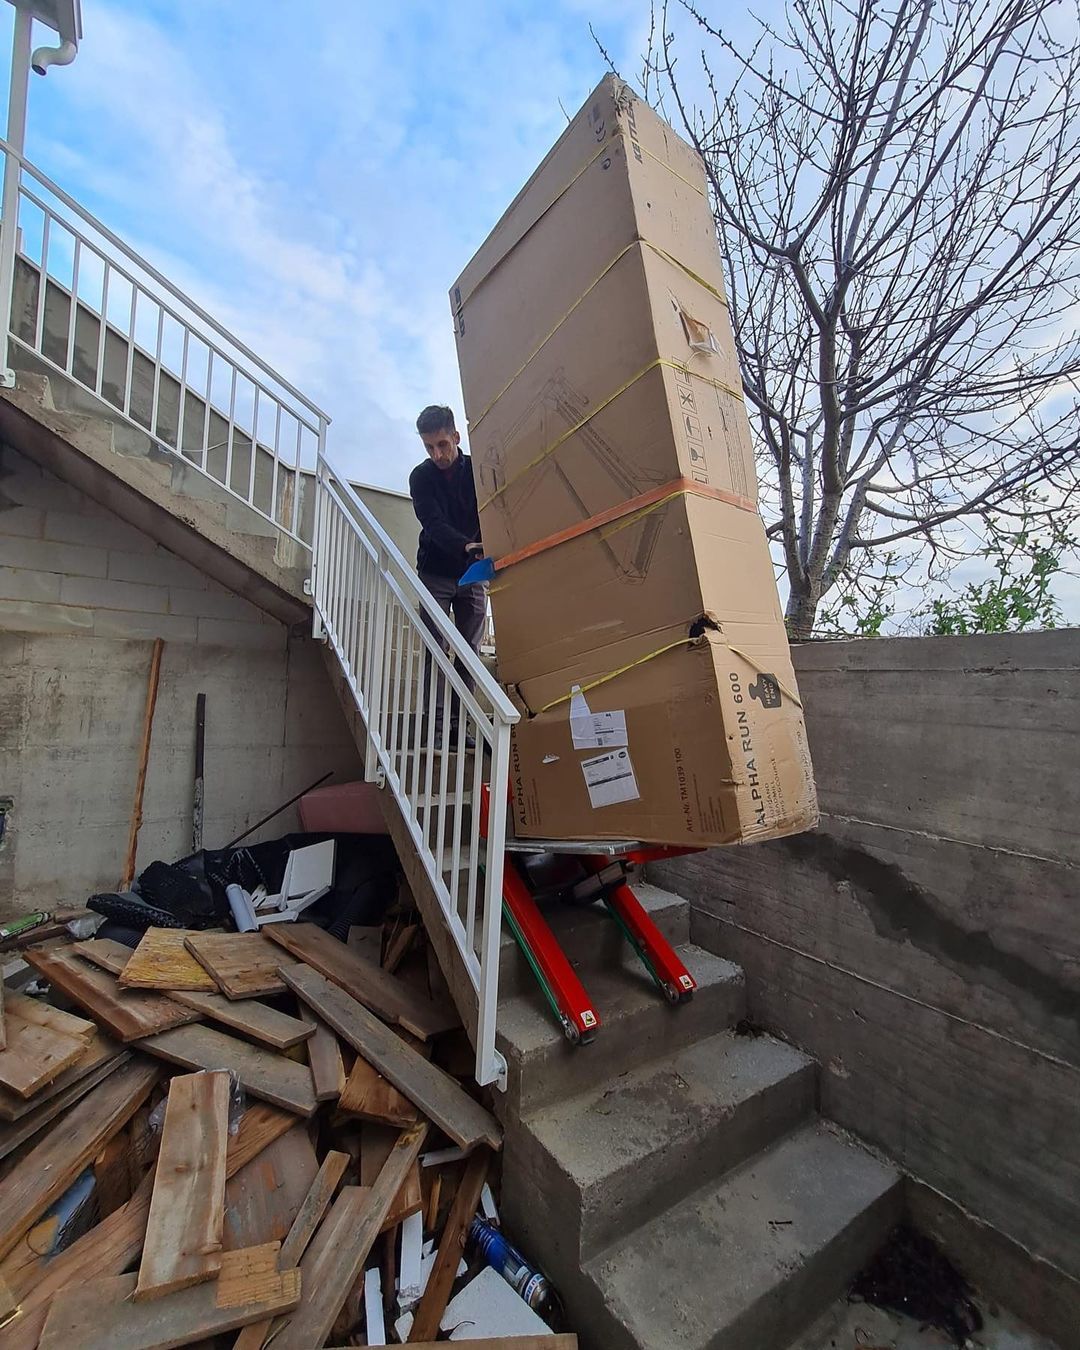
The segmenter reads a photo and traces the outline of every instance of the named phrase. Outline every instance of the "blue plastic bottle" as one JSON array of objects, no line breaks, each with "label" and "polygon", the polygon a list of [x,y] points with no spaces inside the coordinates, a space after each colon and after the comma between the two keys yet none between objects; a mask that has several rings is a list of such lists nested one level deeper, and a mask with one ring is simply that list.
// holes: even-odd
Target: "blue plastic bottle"
[{"label": "blue plastic bottle", "polygon": [[469,1240],[483,1260],[500,1274],[532,1309],[546,1320],[559,1314],[558,1300],[548,1280],[542,1273],[530,1266],[520,1252],[511,1245],[500,1231],[479,1217],[475,1217],[469,1229]]}]

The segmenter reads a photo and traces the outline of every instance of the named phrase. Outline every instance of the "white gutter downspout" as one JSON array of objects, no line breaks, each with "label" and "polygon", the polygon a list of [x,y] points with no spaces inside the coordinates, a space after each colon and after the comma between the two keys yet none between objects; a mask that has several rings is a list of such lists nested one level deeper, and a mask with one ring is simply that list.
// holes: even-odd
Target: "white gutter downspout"
[{"label": "white gutter downspout", "polygon": [[34,51],[31,58],[31,65],[36,74],[43,76],[47,73],[47,69],[52,66],[66,66],[73,62],[77,53],[77,46],[73,41],[63,40],[56,48],[44,47],[39,48]]}]

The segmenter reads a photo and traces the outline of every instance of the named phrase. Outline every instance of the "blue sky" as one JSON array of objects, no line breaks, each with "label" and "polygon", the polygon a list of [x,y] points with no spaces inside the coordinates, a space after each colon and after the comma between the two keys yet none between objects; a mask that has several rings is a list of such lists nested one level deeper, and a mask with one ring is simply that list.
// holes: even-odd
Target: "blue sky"
[{"label": "blue sky", "polygon": [[[418,454],[414,415],[427,402],[462,402],[446,291],[451,283],[604,72],[590,22],[625,75],[636,75],[649,29],[649,0],[405,0],[381,7],[359,0],[329,6],[288,0],[83,0],[84,40],[74,66],[31,78],[27,155],[332,416],[330,454],[353,478],[401,489]],[[683,78],[697,85],[698,34],[687,32],[681,46]],[[1080,581],[1070,575],[1056,586],[1071,618],[1080,613]],[[746,8],[723,6],[727,31],[753,31]],[[0,3],[0,42],[7,51],[14,10]],[[958,571],[956,582],[983,577],[986,565],[977,559]],[[764,0],[754,10],[765,18],[780,11],[780,0]]]},{"label": "blue sky", "polygon": [[[461,402],[447,295],[450,284],[564,126],[562,106],[574,113],[605,70],[588,30],[592,20],[619,64],[636,69],[647,31],[647,0],[556,0],[542,5],[418,0],[384,7],[353,1],[328,7],[286,0],[83,0],[84,40],[74,66],[31,79],[27,155],[333,416],[330,447],[337,461],[362,480],[402,488],[417,457],[414,415],[428,401]],[[13,9],[2,4],[0,42],[8,45]]]}]

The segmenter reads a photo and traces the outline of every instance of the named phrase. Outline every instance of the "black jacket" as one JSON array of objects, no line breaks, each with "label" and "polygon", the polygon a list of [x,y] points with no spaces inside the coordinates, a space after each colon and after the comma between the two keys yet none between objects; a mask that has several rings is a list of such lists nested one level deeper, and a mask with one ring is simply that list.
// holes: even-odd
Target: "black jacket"
[{"label": "black jacket", "polygon": [[415,512],[421,526],[416,570],[458,579],[477,555],[467,555],[464,546],[481,538],[471,458],[460,452],[452,469],[442,471],[429,459],[417,466],[410,475],[409,488]]}]

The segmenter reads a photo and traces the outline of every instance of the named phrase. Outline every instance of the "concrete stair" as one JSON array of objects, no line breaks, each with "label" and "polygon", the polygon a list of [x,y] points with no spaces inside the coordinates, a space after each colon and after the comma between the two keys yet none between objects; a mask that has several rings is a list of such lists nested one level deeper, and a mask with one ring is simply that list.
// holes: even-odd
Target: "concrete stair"
[{"label": "concrete stair", "polygon": [[575,1049],[562,1036],[521,955],[507,945],[502,952],[499,1044],[509,1063],[502,1207],[508,1231],[557,1283],[585,1350],[781,1350],[845,1289],[900,1215],[900,1191],[897,1171],[816,1121],[817,1066],[805,1054],[769,1036],[735,1032],[746,1011],[740,968],[689,943],[687,902],[644,884],[634,890],[700,985],[692,1001],[674,1008],[666,1004],[602,908],[552,908],[546,916],[604,1020],[594,1043]]},{"label": "concrete stair", "polygon": [[309,568],[309,552],[259,513],[156,438],[111,413],[110,406],[13,343],[11,355],[19,376],[16,389],[0,391],[0,432],[9,443],[155,539],[182,558],[205,571],[276,618],[290,624],[309,622],[310,604],[303,591]]}]

